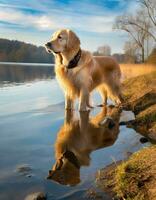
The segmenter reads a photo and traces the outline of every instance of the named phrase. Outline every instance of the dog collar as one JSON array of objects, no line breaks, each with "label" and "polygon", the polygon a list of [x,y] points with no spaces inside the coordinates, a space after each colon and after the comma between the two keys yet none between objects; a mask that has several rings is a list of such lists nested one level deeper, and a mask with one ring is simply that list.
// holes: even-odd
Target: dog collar
[{"label": "dog collar", "polygon": [[67,151],[64,152],[62,158],[66,158],[67,159],[78,169],[80,169],[80,164],[77,158],[73,152],[67,150]]},{"label": "dog collar", "polygon": [[80,48],[78,52],[74,57],[69,63],[67,66],[67,69],[71,69],[76,67],[81,57],[81,53],[82,53]]},{"label": "dog collar", "polygon": [[[65,158],[69,161],[78,169],[80,169],[80,164],[77,158],[73,152],[66,150],[60,158],[58,159],[59,163],[58,165],[58,162],[56,163],[55,168],[57,170],[61,170],[63,163],[63,158]],[[49,172],[50,174],[50,171]]]},{"label": "dog collar", "polygon": [[[70,61],[66,67],[67,69],[71,69],[76,67],[81,57],[82,52],[80,48],[77,54],[76,54],[72,60],[70,60]],[[60,61],[62,65],[63,63],[63,59],[61,55],[59,53],[60,57]]]}]

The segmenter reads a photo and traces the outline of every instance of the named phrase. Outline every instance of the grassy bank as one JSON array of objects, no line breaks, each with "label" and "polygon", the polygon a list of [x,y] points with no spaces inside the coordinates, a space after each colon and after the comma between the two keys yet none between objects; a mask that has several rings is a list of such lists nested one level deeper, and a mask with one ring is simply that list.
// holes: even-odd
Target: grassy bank
[{"label": "grassy bank", "polygon": [[132,127],[138,132],[150,138],[151,139],[156,141],[156,71],[153,71],[153,72],[149,74],[136,77],[124,81],[123,86],[123,92],[125,99],[125,109],[133,111],[135,115],[136,119],[128,124],[128,125]]},{"label": "grassy bank", "polygon": [[[156,145],[152,145],[151,147],[145,148],[135,153],[126,161],[121,162],[116,164],[112,164],[104,169],[99,170],[97,174],[97,186],[101,188],[103,191],[107,192],[116,199],[135,200],[156,200]],[[142,134],[148,138],[154,143],[156,140],[156,71],[153,69],[152,73],[148,73],[140,76],[131,78],[124,81],[122,87],[125,100],[124,108],[127,110],[131,110],[134,112],[136,119],[127,123],[127,126],[133,127],[136,131]]]},{"label": "grassy bank", "polygon": [[115,199],[138,200],[155,200],[156,198],[156,147],[154,144],[154,146],[147,148],[145,148],[138,152],[133,154],[129,159],[129,160],[118,165],[117,167],[113,165],[101,170],[100,171],[97,175],[97,183],[98,187],[104,191],[107,191],[111,196],[117,198]]},{"label": "grassy bank", "polygon": [[156,67],[155,65],[143,64],[120,64],[121,71],[123,76],[122,75],[122,80],[124,80],[134,77],[142,75],[152,73],[150,72],[156,71]]}]

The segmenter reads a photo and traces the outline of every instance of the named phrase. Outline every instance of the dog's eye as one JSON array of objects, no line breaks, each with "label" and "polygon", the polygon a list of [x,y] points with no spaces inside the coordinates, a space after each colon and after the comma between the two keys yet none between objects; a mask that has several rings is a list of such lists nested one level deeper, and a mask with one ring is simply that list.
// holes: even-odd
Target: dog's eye
[{"label": "dog's eye", "polygon": [[58,39],[62,39],[62,35],[61,37],[59,34]]}]

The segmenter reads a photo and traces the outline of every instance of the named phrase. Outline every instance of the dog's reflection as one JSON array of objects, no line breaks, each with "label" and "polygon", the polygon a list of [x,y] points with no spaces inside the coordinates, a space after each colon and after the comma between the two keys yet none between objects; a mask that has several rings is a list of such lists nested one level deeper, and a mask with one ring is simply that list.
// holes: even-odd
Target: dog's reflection
[{"label": "dog's reflection", "polygon": [[90,163],[90,156],[91,152],[97,149],[106,147],[112,145],[116,141],[119,131],[119,124],[120,112],[119,108],[113,107],[103,107],[100,112],[95,116],[89,118],[89,112],[84,112],[80,113],[79,119],[76,119],[73,111],[66,111],[65,116],[65,121],[63,126],[59,130],[55,144],[55,154],[56,162],[53,166],[51,170],[49,170],[49,174],[47,178],[55,181],[61,184],[66,185],[77,185],[80,181],[80,166],[88,166]]}]

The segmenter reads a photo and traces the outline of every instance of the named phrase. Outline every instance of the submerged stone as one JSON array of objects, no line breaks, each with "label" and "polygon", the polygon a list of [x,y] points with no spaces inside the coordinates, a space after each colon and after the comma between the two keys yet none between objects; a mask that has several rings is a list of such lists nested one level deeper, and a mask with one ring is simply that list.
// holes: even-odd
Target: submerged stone
[{"label": "submerged stone", "polygon": [[47,198],[47,196],[42,192],[37,192],[35,193],[30,194],[27,196],[26,197],[24,200],[46,200]]},{"label": "submerged stone", "polygon": [[140,140],[141,143],[145,143],[149,141],[148,140],[146,137],[141,137]]}]

